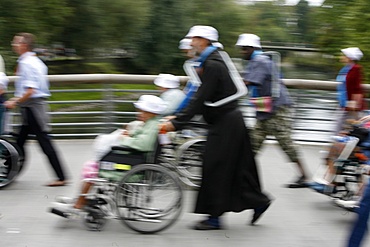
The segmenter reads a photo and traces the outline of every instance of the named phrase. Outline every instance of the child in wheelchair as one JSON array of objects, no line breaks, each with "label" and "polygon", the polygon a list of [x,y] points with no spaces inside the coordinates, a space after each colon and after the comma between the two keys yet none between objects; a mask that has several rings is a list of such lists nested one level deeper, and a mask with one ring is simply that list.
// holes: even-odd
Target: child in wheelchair
[{"label": "child in wheelchair", "polygon": [[[108,146],[110,151],[112,146],[119,144],[115,149],[118,149],[118,152],[110,152],[106,153],[102,152],[98,155],[101,157],[98,162],[87,162],[83,169],[83,182],[81,192],[76,200],[72,200],[72,204],[64,198],[59,198],[61,203],[58,207],[51,210],[54,213],[65,217],[71,213],[75,213],[84,208],[87,204],[86,195],[90,190],[94,184],[94,177],[98,182],[100,178],[114,183],[119,181],[123,174],[122,170],[126,171],[130,169],[132,165],[143,163],[146,157],[145,156],[154,151],[158,137],[159,116],[166,108],[165,102],[157,96],[149,95],[142,95],[134,105],[138,112],[137,119],[145,123],[141,127],[137,127],[134,132],[130,135],[128,131],[120,130],[119,135],[112,145],[108,143],[103,145]],[[111,162],[118,159],[120,161]]]},{"label": "child in wheelchair", "polygon": [[370,117],[368,116],[356,121],[351,121],[351,128],[345,131],[343,131],[341,135],[333,137],[334,141],[329,150],[325,160],[326,170],[322,176],[316,174],[313,179],[314,182],[310,183],[309,187],[317,192],[327,195],[333,198],[336,205],[351,211],[356,207],[361,196],[361,192],[364,185],[362,176],[369,173],[367,171],[370,163],[369,159],[370,155],[370,136],[369,134],[370,126],[367,121]]}]

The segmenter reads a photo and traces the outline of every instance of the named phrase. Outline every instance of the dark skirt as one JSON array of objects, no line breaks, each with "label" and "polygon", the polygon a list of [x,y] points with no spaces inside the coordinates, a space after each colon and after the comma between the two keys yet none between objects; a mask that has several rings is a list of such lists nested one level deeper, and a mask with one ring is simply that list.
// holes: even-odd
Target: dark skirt
[{"label": "dark skirt", "polygon": [[210,127],[207,140],[204,157],[203,178],[196,205],[195,213],[204,214],[208,214],[212,216],[219,216],[226,212],[239,212],[247,209],[251,209],[266,205],[270,200],[266,195],[262,193],[257,169],[247,128],[245,126],[241,112],[238,110],[234,110],[219,117]]}]

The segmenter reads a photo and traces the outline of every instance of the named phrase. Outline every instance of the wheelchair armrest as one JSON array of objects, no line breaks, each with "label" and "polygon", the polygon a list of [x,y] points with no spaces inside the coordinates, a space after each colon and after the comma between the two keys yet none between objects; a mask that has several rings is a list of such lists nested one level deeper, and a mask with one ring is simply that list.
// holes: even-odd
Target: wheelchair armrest
[{"label": "wheelchair armrest", "polygon": [[136,149],[132,148],[128,146],[112,146],[111,149],[112,150],[126,151],[133,152],[141,152]]}]

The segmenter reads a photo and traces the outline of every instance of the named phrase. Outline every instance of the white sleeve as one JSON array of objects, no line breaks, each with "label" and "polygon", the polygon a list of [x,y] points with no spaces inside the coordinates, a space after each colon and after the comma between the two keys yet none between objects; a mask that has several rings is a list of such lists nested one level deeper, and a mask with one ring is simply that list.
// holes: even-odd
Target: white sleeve
[{"label": "white sleeve", "polygon": [[7,86],[9,81],[6,75],[4,74],[6,73],[0,72],[0,89],[2,90],[6,90],[7,88]]}]

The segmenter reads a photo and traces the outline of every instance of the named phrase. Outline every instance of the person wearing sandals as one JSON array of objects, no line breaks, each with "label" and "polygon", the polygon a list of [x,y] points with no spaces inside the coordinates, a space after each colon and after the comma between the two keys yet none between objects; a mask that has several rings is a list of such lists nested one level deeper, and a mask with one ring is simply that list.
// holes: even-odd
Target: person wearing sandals
[{"label": "person wearing sandals", "polygon": [[167,131],[183,129],[192,117],[196,114],[202,114],[209,127],[203,162],[202,180],[198,195],[194,213],[206,215],[205,219],[196,223],[192,228],[196,230],[218,230],[224,227],[221,221],[221,216],[227,212],[240,212],[247,209],[253,209],[254,213],[250,223],[254,224],[264,213],[270,205],[271,201],[269,197],[263,193],[261,187],[248,132],[238,105],[238,100],[235,99],[223,105],[214,107],[204,104],[208,102],[216,102],[235,94],[237,89],[229,73],[228,68],[219,51],[212,43],[218,41],[218,31],[210,26],[193,26],[186,37],[193,39],[191,45],[198,56],[197,61],[199,65],[197,70],[202,83],[189,104],[171,120],[160,124]]},{"label": "person wearing sandals", "polygon": [[12,50],[19,55],[16,73],[18,78],[15,82],[15,90],[14,97],[8,100],[4,103],[6,108],[12,109],[19,105],[20,108],[22,123],[17,139],[17,144],[24,154],[24,145],[30,133],[35,134],[37,140],[55,172],[57,179],[47,184],[47,186],[63,186],[67,184],[65,173],[62,165],[48,133],[50,130],[48,112],[48,106],[46,99],[51,95],[49,89],[49,83],[47,79],[47,66],[32,51],[35,39],[34,35],[30,33],[19,33],[14,36],[12,43]]},{"label": "person wearing sandals", "polygon": [[[254,99],[260,98],[265,100],[266,108],[260,107],[256,103],[256,114],[257,122],[251,134],[254,152],[257,154],[261,147],[267,135],[273,135],[289,158],[291,162],[296,164],[300,174],[299,178],[293,182],[288,184],[287,187],[292,188],[300,188],[307,187],[307,174],[304,168],[303,163],[299,157],[297,150],[291,138],[290,106],[292,103],[285,85],[281,82],[280,77],[272,61],[268,56],[264,55],[261,48],[260,39],[256,34],[240,34],[236,46],[240,48],[240,52],[245,60],[249,60],[244,73],[244,80],[249,89]],[[272,83],[274,80],[275,84]]]}]

